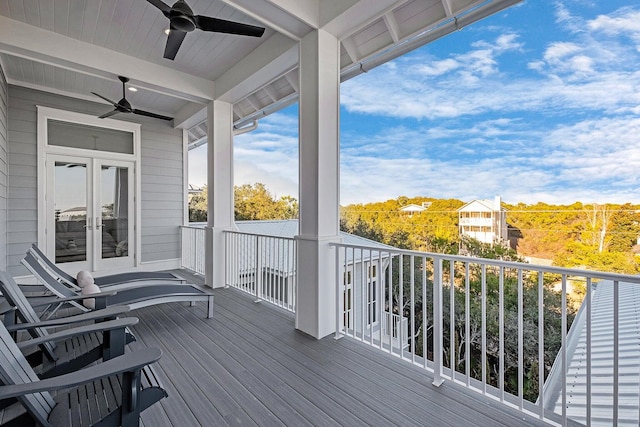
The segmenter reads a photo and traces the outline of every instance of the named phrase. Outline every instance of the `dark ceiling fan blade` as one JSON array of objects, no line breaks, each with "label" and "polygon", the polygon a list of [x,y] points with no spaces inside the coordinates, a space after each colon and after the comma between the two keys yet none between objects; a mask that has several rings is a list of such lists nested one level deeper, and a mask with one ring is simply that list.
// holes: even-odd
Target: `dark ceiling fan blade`
[{"label": "dark ceiling fan blade", "polygon": [[117,109],[116,109],[97,117],[102,119],[104,118],[107,118],[116,114],[119,112]]},{"label": "dark ceiling fan blade", "polygon": [[101,98],[106,101],[115,106],[117,105],[117,103],[97,93],[93,92],[90,92],[93,94]]},{"label": "dark ceiling fan blade", "polygon": [[154,6],[159,9],[160,9],[167,17],[171,9],[171,7],[160,0],[147,0],[148,2]]},{"label": "dark ceiling fan blade", "polygon": [[164,54],[164,58],[172,60],[174,59],[187,33],[186,32],[174,29],[171,29],[168,36],[167,41],[165,48]]},{"label": "dark ceiling fan blade", "polygon": [[153,113],[142,110],[137,109],[133,109],[132,112],[135,114],[150,117],[169,121],[174,119],[171,117],[165,116],[158,114]]},{"label": "dark ceiling fan blade", "polygon": [[198,16],[194,16],[197,28],[206,31],[216,32],[239,35],[257,37],[261,37],[265,30],[265,28],[247,24],[235,22],[211,17],[196,15]]}]

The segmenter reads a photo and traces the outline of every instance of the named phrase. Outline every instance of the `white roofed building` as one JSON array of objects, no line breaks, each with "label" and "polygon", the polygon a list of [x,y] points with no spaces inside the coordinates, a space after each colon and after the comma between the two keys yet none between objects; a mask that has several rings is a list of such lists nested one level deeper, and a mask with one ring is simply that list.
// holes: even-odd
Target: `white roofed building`
[{"label": "white roofed building", "polygon": [[494,200],[475,200],[466,204],[458,209],[459,217],[459,230],[460,236],[467,236],[484,243],[492,245],[496,244],[505,245],[509,245],[508,238],[508,232],[506,218],[506,209],[502,208],[501,203],[501,199],[498,195]]}]

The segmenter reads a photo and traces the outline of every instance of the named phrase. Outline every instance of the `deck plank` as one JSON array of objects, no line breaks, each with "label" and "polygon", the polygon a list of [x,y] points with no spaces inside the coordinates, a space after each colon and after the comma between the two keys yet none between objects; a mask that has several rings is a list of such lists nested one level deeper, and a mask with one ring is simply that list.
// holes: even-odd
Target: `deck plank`
[{"label": "deck plank", "polygon": [[492,426],[545,425],[540,421],[523,415],[499,403],[449,382],[438,388],[431,385],[432,378],[430,374],[395,357],[348,338],[336,340],[332,337],[316,340],[294,329],[293,315],[266,303],[254,303],[253,298],[233,289],[216,289],[215,317],[206,320],[206,306],[201,303],[192,308],[185,304],[163,304],[137,310],[130,314],[140,317],[140,323],[133,328],[138,341],[130,348],[160,347],[164,355],[155,367],[170,397],[142,413],[142,422],[145,426],[196,425],[309,425],[332,426],[387,425]]}]

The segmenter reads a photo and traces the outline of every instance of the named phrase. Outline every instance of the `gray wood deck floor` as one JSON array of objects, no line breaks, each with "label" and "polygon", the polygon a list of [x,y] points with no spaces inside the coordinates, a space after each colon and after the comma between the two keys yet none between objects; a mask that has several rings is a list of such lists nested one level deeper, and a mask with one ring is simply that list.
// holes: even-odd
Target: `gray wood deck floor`
[{"label": "gray wood deck floor", "polygon": [[245,425],[330,426],[334,425],[361,426],[421,425],[426,426],[510,426],[543,424],[480,395],[448,382],[437,388],[431,385],[431,375],[419,369],[351,339],[334,340],[331,336],[318,341],[294,329],[294,316],[264,303],[254,303],[252,298],[232,289],[216,290],[214,319],[206,319],[204,303],[192,308],[184,304],[163,304],[134,311],[141,321],[133,328],[138,340],[132,348],[157,347],[162,348],[163,356],[156,367],[170,396],[143,413],[142,421],[145,426],[204,426]]}]

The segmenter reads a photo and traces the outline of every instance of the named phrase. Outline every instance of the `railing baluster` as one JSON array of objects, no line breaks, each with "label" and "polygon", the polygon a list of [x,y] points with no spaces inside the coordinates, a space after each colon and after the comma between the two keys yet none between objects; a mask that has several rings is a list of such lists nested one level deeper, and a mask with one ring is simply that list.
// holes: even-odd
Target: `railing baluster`
[{"label": "railing baluster", "polygon": [[481,370],[482,392],[486,395],[486,384],[487,380],[486,365],[487,340],[486,331],[487,314],[486,305],[487,294],[486,277],[486,264],[483,263],[481,269],[481,319],[482,323],[481,334],[482,347],[481,354],[481,362],[482,366]]},{"label": "railing baluster", "polygon": [[522,411],[524,403],[524,341],[523,337],[524,333],[523,308],[523,275],[522,269],[518,269],[518,274],[517,278],[518,282],[518,408]]},{"label": "railing baluster", "polygon": [[[398,269],[399,279],[399,294],[398,309],[398,313],[402,318],[404,315],[404,255],[400,252],[399,259]],[[400,357],[403,358],[403,348],[402,343],[399,346]],[[401,321],[400,328],[400,332],[401,336],[404,336],[404,329]]]},{"label": "railing baluster", "polygon": [[505,368],[504,364],[505,352],[504,335],[505,331],[504,314],[504,284],[505,268],[500,265],[499,288],[499,379],[500,401],[504,402],[505,397],[504,382],[504,372]]},{"label": "railing baluster", "polygon": [[450,270],[449,274],[450,276],[449,285],[450,297],[449,304],[450,326],[450,359],[451,379],[455,381],[455,375],[457,367],[456,364],[456,343],[455,320],[455,261],[451,260],[450,263]]},{"label": "railing baluster", "polygon": [[[566,346],[567,342],[566,335],[567,335],[566,302],[567,276],[563,273],[562,277],[561,300],[562,298],[561,320],[561,377],[566,378],[568,366]],[[567,400],[567,385],[565,380],[562,383],[562,411],[561,409],[562,424],[566,426],[567,422],[566,404]]]},{"label": "railing baluster", "polygon": [[[427,327],[429,319],[428,308],[427,282],[426,269],[426,259],[428,259],[424,256],[422,257],[423,263],[422,280],[423,284],[422,289],[422,330],[423,346],[422,350],[423,356],[423,367],[426,369],[428,365],[428,340]],[[435,287],[435,276],[432,286]],[[402,318],[399,320],[402,321]]]},{"label": "railing baluster", "polygon": [[538,271],[538,319],[538,401],[540,402],[539,413],[539,418],[544,419],[545,404],[544,406],[544,388],[543,386],[545,381],[544,374],[545,363],[544,354],[544,290],[543,275],[542,271]]},{"label": "railing baluster", "polygon": [[364,249],[360,247],[360,270],[361,268],[360,281],[361,282],[360,289],[361,303],[360,307],[361,315],[361,340],[364,341],[366,332],[366,321],[367,305],[366,301],[367,295],[367,288],[365,262],[364,253]]},{"label": "railing baluster", "polygon": [[[388,321],[392,321],[393,315],[393,258],[390,254],[389,262],[388,275],[388,299],[389,303],[388,314]],[[393,340],[389,340],[389,353],[393,354]],[[399,333],[402,337],[402,327],[403,326],[399,325]]]},{"label": "railing baluster", "polygon": [[[414,291],[415,283],[415,256],[412,255],[410,258],[410,303],[411,301],[410,310],[409,331],[410,332],[411,346],[410,350],[412,363],[415,363],[415,338],[414,340],[415,332],[415,289]],[[400,343],[401,347],[404,348],[403,343]]]},{"label": "railing baluster", "polygon": [[619,282],[614,280],[613,285],[613,339],[614,343],[613,348],[613,426],[615,427],[618,425],[619,411],[619,333]]},{"label": "railing baluster", "polygon": [[470,345],[470,277],[470,264],[468,261],[465,265],[466,270],[465,271],[465,370],[466,386],[470,387],[471,372]]},{"label": "railing baluster", "polygon": [[442,372],[443,327],[442,306],[442,259],[438,258],[434,260],[433,287],[433,313],[434,319],[433,335],[434,337],[433,342],[434,352],[433,350],[434,376],[433,385],[439,386],[443,383]]},{"label": "railing baluster", "polygon": [[[343,248],[339,247],[334,247],[335,253],[335,265],[338,267],[335,269],[336,291],[336,305],[335,334],[334,339],[340,339],[340,329],[341,321],[340,323],[341,313],[344,320],[345,318],[344,313],[346,313],[346,280],[340,280],[341,278],[346,276],[346,272],[341,269],[340,254]],[[343,290],[342,296],[341,295],[341,290]],[[345,323],[345,329],[346,327],[346,321]]]},{"label": "railing baluster", "polygon": [[591,414],[592,392],[592,361],[591,338],[592,317],[591,298],[591,278],[587,276],[586,283],[585,307],[586,313],[586,329],[587,363],[587,370],[586,385],[587,389],[586,404],[586,426],[591,427]]}]

